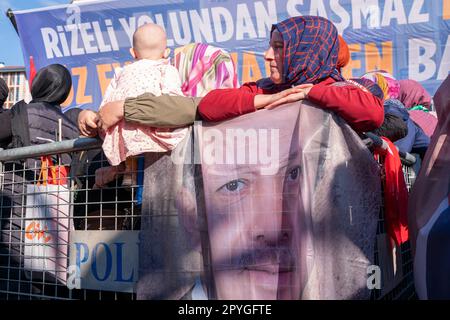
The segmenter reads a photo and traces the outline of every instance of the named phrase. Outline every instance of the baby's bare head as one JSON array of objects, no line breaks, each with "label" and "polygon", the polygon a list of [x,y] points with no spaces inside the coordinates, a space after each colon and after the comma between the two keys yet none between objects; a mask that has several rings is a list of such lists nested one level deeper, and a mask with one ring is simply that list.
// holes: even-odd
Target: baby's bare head
[{"label": "baby's bare head", "polygon": [[157,60],[162,58],[166,58],[166,53],[167,43],[166,34],[164,29],[158,25],[149,23],[143,25],[136,29],[133,36],[133,47],[134,55],[136,59],[144,59]]}]

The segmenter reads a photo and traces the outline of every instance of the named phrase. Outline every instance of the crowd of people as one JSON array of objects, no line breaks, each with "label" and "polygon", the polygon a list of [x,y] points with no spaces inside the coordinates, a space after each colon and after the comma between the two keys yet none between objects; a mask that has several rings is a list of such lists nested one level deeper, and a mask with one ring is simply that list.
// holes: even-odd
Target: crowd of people
[{"label": "crowd of people", "polygon": [[[372,133],[395,145],[398,151],[392,152],[416,153],[424,157],[437,121],[432,109],[432,98],[419,83],[413,80],[398,80],[386,71],[380,70],[371,71],[359,78],[345,79],[340,71],[349,63],[350,53],[344,38],[338,35],[336,27],[327,19],[315,16],[291,17],[272,26],[269,46],[263,57],[270,68],[270,77],[239,85],[235,66],[231,57],[225,50],[204,44],[190,44],[175,51],[174,64],[170,63],[165,31],[157,25],[146,24],[135,30],[131,52],[134,62],[116,71],[97,111],[76,109],[63,113],[61,105],[68,96],[72,85],[70,73],[64,66],[56,64],[42,68],[35,76],[31,88],[32,102],[20,101],[10,110],[0,112],[0,142],[2,148],[7,149],[40,144],[54,140],[59,127],[57,119],[62,119],[62,139],[100,136],[103,141],[103,151],[111,166],[96,170],[95,185],[99,189],[124,174],[123,185],[136,185],[132,172],[136,166],[136,156],[148,152],[165,152],[173,150],[188,135],[188,128],[197,118],[206,122],[220,122],[265,109],[271,110],[286,104],[302,101],[308,101],[318,107],[337,114],[362,138],[367,133]],[[0,104],[7,98],[7,88],[0,78]],[[20,231],[20,223],[11,227],[4,216],[2,229]],[[73,159],[66,155],[62,157],[62,165],[70,165]],[[403,237],[397,237],[393,228],[392,237],[402,243]],[[16,181],[27,177],[10,177]],[[8,190],[13,194],[19,190]]]},{"label": "crowd of people", "polygon": [[[270,109],[291,102],[307,100],[342,117],[357,132],[375,132],[391,138],[401,151],[424,153],[437,120],[433,112],[431,95],[415,80],[397,80],[386,71],[371,71],[359,78],[345,80],[339,70],[347,65],[350,57],[348,46],[329,20],[313,16],[290,18],[273,26],[269,47],[264,56],[270,67],[270,77],[238,86],[236,70],[230,55],[223,50],[200,44],[192,44],[178,50],[174,66],[170,65],[164,29],[148,24],[138,28],[133,37],[133,47],[130,51],[136,61],[122,69],[116,69],[114,78],[107,89],[98,111],[72,109],[65,116],[78,125],[81,136],[101,136],[104,141],[103,149],[110,163],[114,166],[124,163],[127,158],[146,152],[162,152],[171,150],[184,137],[182,128],[192,124],[196,118],[212,122],[222,121],[265,108]],[[42,69],[32,87],[32,104],[38,102],[56,106],[59,113],[71,86],[70,73],[61,65],[52,65]],[[1,131],[2,147],[18,147],[30,144],[27,140],[17,143],[17,126],[9,126],[18,109],[24,102],[20,102],[10,110],[2,110],[2,123],[6,124]],[[8,86],[1,80],[1,101],[5,101],[8,94]]]},{"label": "crowd of people", "polygon": [[[367,73],[360,78],[344,80],[339,70],[347,64],[349,59],[348,47],[342,37],[338,37],[336,29],[328,20],[318,17],[299,17],[289,19],[274,26],[269,47],[264,57],[270,66],[270,77],[236,87],[227,86],[210,90],[201,100],[198,95],[156,95],[151,92],[135,96],[131,96],[106,103],[98,113],[89,110],[80,112],[78,122],[82,134],[88,136],[97,135],[97,130],[106,131],[123,119],[127,122],[162,128],[177,128],[192,124],[196,118],[214,122],[228,119],[264,108],[270,109],[286,103],[303,100],[308,100],[327,110],[333,111],[343,118],[357,132],[374,131],[392,138],[400,150],[406,152],[418,152],[423,155],[437,121],[431,109],[432,101],[430,96],[420,84],[413,80],[397,80],[385,71],[375,71]],[[314,41],[306,43],[302,42],[302,37],[313,37]],[[318,21],[322,27],[318,28],[311,27]],[[430,121],[420,121],[424,117]]]}]

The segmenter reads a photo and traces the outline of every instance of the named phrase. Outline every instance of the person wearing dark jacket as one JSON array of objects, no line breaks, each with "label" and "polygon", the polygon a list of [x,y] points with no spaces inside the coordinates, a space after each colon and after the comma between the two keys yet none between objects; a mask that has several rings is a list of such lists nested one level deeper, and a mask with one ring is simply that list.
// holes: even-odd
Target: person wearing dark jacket
[{"label": "person wearing dark jacket", "polygon": [[[59,119],[61,119],[61,135],[63,140],[73,139],[79,136],[77,125],[64,115],[60,106],[68,96],[72,85],[71,76],[68,70],[62,65],[54,64],[43,68],[36,74],[31,87],[32,101],[28,104],[23,101],[18,102],[9,110],[4,110],[0,115],[1,130],[0,131],[0,139],[3,143],[1,147],[9,149],[47,143],[58,140],[59,132]],[[41,166],[39,158],[4,163],[4,171],[3,188],[1,192],[0,243],[0,278],[6,270],[10,279],[25,278],[23,274],[23,249],[23,232],[21,224],[25,217],[25,199],[24,192],[27,184],[34,184],[38,178]],[[16,287],[9,290],[32,293],[36,290],[30,283],[20,282],[9,282]],[[70,165],[71,157],[66,154],[61,156],[61,164]]]},{"label": "person wearing dark jacket", "polygon": [[0,131],[0,141],[2,141],[2,148],[6,148],[10,149],[38,144],[47,143],[51,140],[57,142],[58,119],[62,119],[62,136],[63,140],[76,138],[80,135],[77,126],[67,117],[63,113],[60,106],[65,100],[69,94],[72,84],[70,72],[64,66],[57,64],[53,64],[41,69],[36,75],[33,81],[31,89],[32,100],[28,105],[22,100],[15,104],[10,110],[6,110],[0,114],[0,121],[3,127]]}]

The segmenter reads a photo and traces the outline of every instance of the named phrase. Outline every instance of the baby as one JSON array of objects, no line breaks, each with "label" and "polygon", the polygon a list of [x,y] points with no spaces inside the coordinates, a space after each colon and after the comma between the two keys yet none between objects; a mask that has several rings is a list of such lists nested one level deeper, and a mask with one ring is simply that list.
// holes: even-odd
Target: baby
[{"label": "baby", "polygon": [[[129,50],[135,62],[115,71],[115,75],[106,91],[100,107],[111,101],[124,100],[129,97],[135,97],[148,92],[158,96],[163,94],[176,95],[183,95],[180,78],[177,69],[170,65],[168,57],[170,51],[167,47],[166,33],[162,27],[149,23],[138,28],[133,35],[133,47]],[[127,158],[147,152],[164,152],[174,149],[179,142],[183,140],[187,133],[187,128],[173,130],[152,128],[145,126],[127,123],[123,120],[100,135],[103,139],[103,150],[109,162],[113,167],[100,168],[96,173],[96,187],[100,187],[113,180],[118,173],[132,171],[133,161],[129,160],[122,164]],[[130,185],[129,180],[125,176],[123,185]]]}]

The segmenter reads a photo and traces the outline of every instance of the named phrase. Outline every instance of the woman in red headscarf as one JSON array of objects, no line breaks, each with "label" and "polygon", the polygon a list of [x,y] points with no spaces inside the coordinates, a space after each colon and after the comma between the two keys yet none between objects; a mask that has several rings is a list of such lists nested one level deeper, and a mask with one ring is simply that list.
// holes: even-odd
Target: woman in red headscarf
[{"label": "woman in red headscarf", "polygon": [[311,16],[290,18],[274,25],[272,29],[269,49],[265,53],[264,59],[270,64],[270,77],[256,82],[245,83],[240,89],[221,89],[213,90],[202,99],[198,110],[202,118],[209,121],[220,121],[251,112],[264,108],[272,108],[290,102],[306,99],[328,110],[334,111],[350,124],[356,131],[369,131],[377,128],[382,124],[384,114],[382,101],[363,88],[347,83],[337,69],[339,46],[338,34],[334,25],[326,18]]}]

